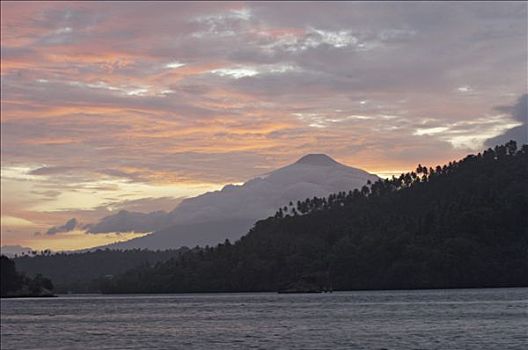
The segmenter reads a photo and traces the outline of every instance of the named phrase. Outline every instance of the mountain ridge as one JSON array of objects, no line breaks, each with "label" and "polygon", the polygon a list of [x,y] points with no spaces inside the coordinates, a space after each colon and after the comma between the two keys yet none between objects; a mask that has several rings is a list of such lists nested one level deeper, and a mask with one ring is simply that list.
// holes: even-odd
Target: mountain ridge
[{"label": "mountain ridge", "polygon": [[[143,232],[154,231],[146,236],[97,248],[125,249],[144,248],[154,249],[177,248],[184,242],[188,245],[213,245],[219,242],[218,232],[214,231],[214,223],[220,223],[226,232],[224,238],[235,240],[249,230],[254,222],[273,214],[277,209],[291,202],[315,196],[323,196],[331,193],[358,188],[366,184],[368,180],[376,181],[378,177],[363,170],[341,164],[325,154],[306,154],[293,163],[247,181],[240,185],[227,184],[220,190],[204,193],[195,197],[184,199],[178,206],[168,213],[153,212],[149,213],[139,213],[129,212],[108,216],[89,228],[91,233],[118,232],[122,228],[129,230],[139,227]],[[192,225],[200,226],[204,231],[193,229]],[[168,232],[172,226],[173,238]],[[232,229],[228,226],[232,222]]]},{"label": "mountain ridge", "polygon": [[514,141],[505,145],[441,166],[427,168],[419,165],[416,170],[391,179],[381,180],[359,190],[338,193],[322,198],[308,198],[277,212],[274,216],[258,221],[250,232],[234,243],[226,241],[215,247],[190,251],[180,257],[152,267],[139,267],[101,284],[102,291],[106,293],[243,292],[279,291],[306,285],[311,290],[327,290],[453,288],[528,287],[528,264],[525,257],[528,247],[528,193],[525,188],[528,177],[528,145],[518,150]]},{"label": "mountain ridge", "polygon": [[337,164],[340,164],[328,155],[320,153],[311,153],[313,154],[308,154],[303,156],[297,160],[294,164],[301,164],[320,165],[325,166]]},{"label": "mountain ridge", "polygon": [[391,179],[376,182],[357,190],[332,194],[323,198],[308,198],[278,210],[274,215],[258,221],[248,233],[235,242],[226,241],[213,247],[204,247],[174,251],[124,250],[99,250],[91,252],[18,257],[15,261],[18,269],[32,276],[41,273],[52,278],[62,292],[153,293],[232,291],[273,291],[288,286],[317,285],[335,290],[380,289],[517,287],[528,287],[528,264],[525,257],[528,246],[528,193],[525,188],[528,175],[528,145],[516,151],[515,143],[510,143],[442,166],[430,167],[419,166],[416,170]]}]

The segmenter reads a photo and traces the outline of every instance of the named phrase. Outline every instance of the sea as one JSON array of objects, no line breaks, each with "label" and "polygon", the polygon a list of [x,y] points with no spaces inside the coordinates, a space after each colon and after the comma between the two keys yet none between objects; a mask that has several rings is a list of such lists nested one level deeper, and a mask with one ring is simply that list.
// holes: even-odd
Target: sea
[{"label": "sea", "polygon": [[239,293],[148,295],[64,295],[54,298],[1,299],[1,349],[206,349],[460,349],[528,349],[528,288],[506,288],[502,289],[464,289],[396,291],[361,291],[314,294]]}]

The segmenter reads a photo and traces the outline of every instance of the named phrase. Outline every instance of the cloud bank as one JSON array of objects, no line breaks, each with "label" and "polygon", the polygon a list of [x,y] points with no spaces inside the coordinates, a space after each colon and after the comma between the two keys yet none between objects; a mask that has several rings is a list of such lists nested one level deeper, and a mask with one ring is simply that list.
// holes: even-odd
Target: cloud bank
[{"label": "cloud bank", "polygon": [[54,235],[58,233],[64,233],[72,231],[76,228],[78,223],[76,218],[73,218],[69,220],[64,224],[60,226],[54,226],[47,230],[46,234],[49,235]]}]

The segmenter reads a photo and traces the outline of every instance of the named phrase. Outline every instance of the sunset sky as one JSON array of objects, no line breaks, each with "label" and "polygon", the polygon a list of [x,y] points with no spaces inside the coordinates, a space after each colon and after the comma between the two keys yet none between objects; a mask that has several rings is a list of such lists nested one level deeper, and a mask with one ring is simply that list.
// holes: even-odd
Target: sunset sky
[{"label": "sunset sky", "polygon": [[135,234],[87,234],[81,227],[123,208],[143,212],[172,209],[182,198],[221,188],[225,183],[238,183],[292,162],[307,153],[327,153],[339,162],[385,176],[413,169],[418,164],[437,165],[480,151],[515,128],[526,127],[525,106],[527,66],[527,2],[324,3],[154,2],[1,2],[1,245],[19,244],[37,249],[70,249],[83,248],[130,238]]}]

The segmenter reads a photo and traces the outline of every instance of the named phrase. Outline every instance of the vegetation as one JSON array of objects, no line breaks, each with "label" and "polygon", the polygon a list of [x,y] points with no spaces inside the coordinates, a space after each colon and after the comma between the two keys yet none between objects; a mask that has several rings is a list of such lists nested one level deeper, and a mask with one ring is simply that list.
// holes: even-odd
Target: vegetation
[{"label": "vegetation", "polygon": [[38,296],[52,296],[53,284],[48,278],[44,278],[41,274],[37,274],[34,278],[29,278],[24,275],[17,272],[15,267],[15,263],[10,259],[3,255],[0,258],[0,266],[1,276],[0,281],[1,297],[18,297],[29,296],[33,297]]},{"label": "vegetation", "polygon": [[54,282],[56,292],[61,293],[73,292],[78,293],[88,293],[99,292],[100,279],[110,279],[115,275],[139,266],[147,267],[153,264],[164,261],[177,256],[187,249],[159,251],[139,250],[140,249],[122,251],[118,250],[99,250],[80,253],[52,253],[48,251],[34,252],[33,256],[25,255],[14,259],[17,269],[29,275],[34,276],[41,274],[50,277]]},{"label": "vegetation", "polygon": [[435,168],[419,165],[416,171],[373,183],[358,190],[333,194],[326,198],[311,198],[279,209],[273,217],[257,222],[248,234],[233,244],[227,240],[215,247],[189,251],[167,261],[138,267],[113,278],[101,280],[101,291],[108,293],[152,293],[230,291],[274,291],[298,284],[338,290],[373,289],[528,286],[528,145],[519,150],[512,140],[505,145]]}]

